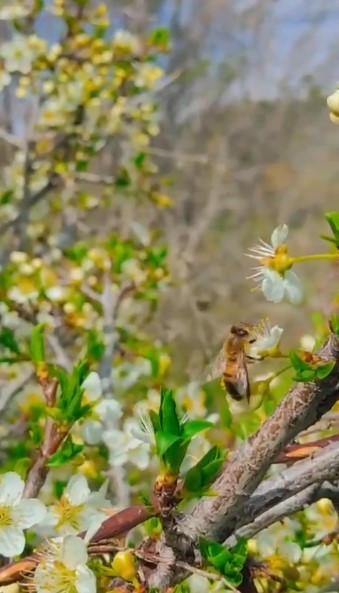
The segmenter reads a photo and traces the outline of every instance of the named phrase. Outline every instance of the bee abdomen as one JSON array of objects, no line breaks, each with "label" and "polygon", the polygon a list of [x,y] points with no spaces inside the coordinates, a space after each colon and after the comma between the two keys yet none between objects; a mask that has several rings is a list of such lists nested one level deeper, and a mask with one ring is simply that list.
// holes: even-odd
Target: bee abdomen
[{"label": "bee abdomen", "polygon": [[224,372],[223,375],[223,382],[226,390],[233,399],[237,401],[241,401],[243,399],[243,395],[239,393],[238,387],[236,382],[234,380],[234,376],[230,373]]}]

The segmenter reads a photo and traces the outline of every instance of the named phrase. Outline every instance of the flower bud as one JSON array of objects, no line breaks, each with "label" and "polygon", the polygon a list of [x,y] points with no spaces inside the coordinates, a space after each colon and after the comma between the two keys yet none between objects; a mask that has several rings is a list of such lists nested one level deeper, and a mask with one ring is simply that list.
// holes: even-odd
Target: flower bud
[{"label": "flower bud", "polygon": [[111,566],[116,576],[117,576],[127,581],[131,581],[136,578],[137,575],[133,553],[129,551],[119,551],[115,556],[111,564]]},{"label": "flower bud", "polygon": [[327,104],[331,112],[332,112],[337,116],[339,116],[339,89],[336,90],[336,91],[327,97]]}]

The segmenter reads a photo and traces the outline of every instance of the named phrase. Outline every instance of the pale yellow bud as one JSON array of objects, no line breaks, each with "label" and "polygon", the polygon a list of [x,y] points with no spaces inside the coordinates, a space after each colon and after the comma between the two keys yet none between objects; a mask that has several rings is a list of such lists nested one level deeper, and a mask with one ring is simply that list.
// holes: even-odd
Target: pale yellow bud
[{"label": "pale yellow bud", "polygon": [[332,514],[334,510],[332,502],[328,499],[326,498],[322,498],[316,503],[319,511],[324,514],[326,515],[330,515]]},{"label": "pale yellow bud", "polygon": [[339,89],[338,89],[333,93],[327,97],[327,104],[329,108],[334,114],[339,116]]},{"label": "pale yellow bud", "polygon": [[135,564],[134,557],[132,553],[128,551],[121,551],[116,554],[112,562],[111,566],[115,575],[127,581],[131,581],[137,576]]},{"label": "pale yellow bud", "polygon": [[330,121],[335,124],[338,125],[339,125],[339,116],[337,116],[334,112],[330,112],[329,117]]}]

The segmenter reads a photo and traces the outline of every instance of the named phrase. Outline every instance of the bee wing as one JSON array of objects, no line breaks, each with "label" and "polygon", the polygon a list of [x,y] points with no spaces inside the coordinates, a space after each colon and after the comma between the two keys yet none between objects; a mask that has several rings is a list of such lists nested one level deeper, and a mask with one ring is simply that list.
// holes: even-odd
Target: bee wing
[{"label": "bee wing", "polygon": [[224,347],[222,347],[215,359],[206,367],[204,374],[204,378],[205,382],[210,382],[217,378],[222,376],[224,370],[226,365],[226,359],[224,349]]},{"label": "bee wing", "polygon": [[246,363],[246,356],[244,350],[238,355],[237,363],[235,371],[234,390],[234,394],[230,390],[228,385],[228,388],[230,395],[235,395],[236,392],[238,396],[244,397],[245,395],[249,400],[250,392],[250,387],[248,373]]}]

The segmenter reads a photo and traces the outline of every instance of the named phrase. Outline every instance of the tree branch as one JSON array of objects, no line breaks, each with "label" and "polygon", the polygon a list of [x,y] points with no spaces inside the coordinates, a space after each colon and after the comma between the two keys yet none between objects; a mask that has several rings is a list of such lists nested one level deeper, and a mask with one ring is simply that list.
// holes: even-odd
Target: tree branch
[{"label": "tree branch", "polygon": [[[336,365],[330,376],[323,381],[296,385],[272,415],[249,441],[231,456],[222,473],[213,486],[216,496],[199,502],[190,515],[174,515],[162,542],[162,553],[169,543],[177,556],[183,559],[193,555],[198,546],[199,537],[207,537],[219,541],[223,541],[232,534],[248,500],[264,477],[266,472],[279,454],[299,433],[313,424],[332,407],[339,397],[339,364]],[[156,570],[152,575],[149,584],[163,590],[187,576],[179,574],[174,563],[164,579]],[[338,364],[339,354],[339,338],[332,334],[318,354],[327,361],[334,360]],[[325,454],[334,457],[332,467],[337,468],[335,457],[339,456],[329,447]],[[309,483],[300,486],[299,491]]]}]

